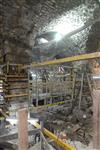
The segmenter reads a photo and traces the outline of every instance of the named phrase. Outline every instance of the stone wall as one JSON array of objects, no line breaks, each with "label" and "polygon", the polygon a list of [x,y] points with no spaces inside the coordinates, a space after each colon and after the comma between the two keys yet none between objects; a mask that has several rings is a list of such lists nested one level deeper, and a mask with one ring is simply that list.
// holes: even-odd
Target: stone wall
[{"label": "stone wall", "polygon": [[[45,25],[46,27],[52,20],[57,18],[57,17],[62,15],[63,13],[68,11],[84,3],[86,4],[90,1],[91,5],[95,3],[95,0],[88,1],[78,0],[37,0],[11,0],[1,0],[0,5],[0,56],[3,55],[8,52],[8,48],[10,52],[13,53],[13,56],[10,56],[12,61],[21,63],[21,62],[25,63],[26,62],[27,63],[31,61],[29,57],[25,52],[25,50],[30,50],[31,48],[34,44],[34,39],[38,32],[39,34]],[[8,41],[8,46],[6,46],[6,44]],[[6,61],[10,60],[9,59],[8,57]]]}]

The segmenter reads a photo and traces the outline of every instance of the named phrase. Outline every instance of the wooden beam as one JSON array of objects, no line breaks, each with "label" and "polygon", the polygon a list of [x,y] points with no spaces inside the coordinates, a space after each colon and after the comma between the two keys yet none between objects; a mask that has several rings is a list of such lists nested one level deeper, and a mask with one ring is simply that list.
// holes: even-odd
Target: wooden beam
[{"label": "wooden beam", "polygon": [[40,63],[34,63],[30,65],[26,65],[22,67],[23,69],[33,67],[39,67],[49,65],[55,65],[69,62],[79,61],[91,59],[100,58],[100,52],[94,52],[96,53],[92,53],[80,55],[69,57],[55,60],[47,61]]},{"label": "wooden beam", "polygon": [[24,108],[18,111],[18,137],[19,141],[18,146],[18,150],[28,150],[28,120],[27,122],[28,118],[28,113],[26,108]]},{"label": "wooden beam", "polygon": [[100,150],[100,90],[94,90],[93,93],[93,125],[94,129],[93,140],[93,148],[97,150]]},{"label": "wooden beam", "polygon": [[17,94],[7,95],[3,98],[8,98],[21,97],[28,96],[28,94],[26,93],[22,93],[24,94]]}]

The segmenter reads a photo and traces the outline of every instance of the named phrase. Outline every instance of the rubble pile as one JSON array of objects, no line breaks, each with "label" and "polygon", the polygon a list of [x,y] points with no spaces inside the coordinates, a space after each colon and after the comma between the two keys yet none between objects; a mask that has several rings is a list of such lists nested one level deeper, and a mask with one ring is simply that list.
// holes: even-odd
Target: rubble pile
[{"label": "rubble pile", "polygon": [[44,122],[45,127],[52,131],[53,133],[54,131],[57,136],[58,134],[58,137],[62,137],[62,134],[66,134],[66,140],[71,139],[73,141],[79,141],[84,144],[87,145],[89,144],[92,139],[93,132],[92,127],[92,115],[93,117],[92,107],[90,104],[89,107],[85,108],[84,106],[80,111],[76,105],[73,110],[70,109],[72,108],[67,106],[59,107],[58,110],[55,106],[56,109],[50,111],[50,110],[45,114],[47,114],[45,118],[45,124]]}]

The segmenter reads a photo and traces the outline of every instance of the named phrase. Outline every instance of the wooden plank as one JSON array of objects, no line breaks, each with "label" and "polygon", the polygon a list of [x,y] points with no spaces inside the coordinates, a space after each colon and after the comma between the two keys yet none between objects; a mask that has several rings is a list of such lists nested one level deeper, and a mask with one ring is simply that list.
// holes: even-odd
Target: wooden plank
[{"label": "wooden plank", "polygon": [[100,150],[100,90],[94,90],[93,93],[93,126],[94,130],[93,143],[93,148],[99,150]]},{"label": "wooden plank", "polygon": [[87,60],[91,59],[100,58],[100,52],[96,52],[94,53],[84,54],[70,57],[59,59],[48,61],[47,61],[40,63],[34,63],[30,65],[26,65],[22,67],[23,69],[33,67],[39,67],[49,65],[55,65],[64,63],[78,61]]},{"label": "wooden plank", "polygon": [[5,98],[9,98],[20,97],[28,96],[28,94],[26,93],[21,93],[23,94],[18,94],[6,95]]},{"label": "wooden plank", "polygon": [[6,75],[7,78],[27,78],[27,76],[25,75],[18,74],[20,75]]},{"label": "wooden plank", "polygon": [[28,150],[28,120],[27,122],[28,117],[28,113],[26,108],[24,108],[18,111],[18,137],[19,141],[18,146],[18,150]]},{"label": "wooden plank", "polygon": [[6,88],[6,90],[10,90],[19,89],[28,89],[28,86],[16,86],[12,87]]}]

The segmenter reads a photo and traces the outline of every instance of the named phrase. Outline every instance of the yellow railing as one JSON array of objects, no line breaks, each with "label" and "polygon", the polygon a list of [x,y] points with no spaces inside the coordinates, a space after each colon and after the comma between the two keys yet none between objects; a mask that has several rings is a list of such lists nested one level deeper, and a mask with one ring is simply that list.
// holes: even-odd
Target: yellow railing
[{"label": "yellow railing", "polygon": [[[54,134],[48,130],[44,128],[43,129],[43,133],[51,139],[55,141],[54,142],[65,150],[75,150],[75,148],[66,143],[65,143]],[[37,123],[33,125],[37,128],[41,128],[41,126]]]},{"label": "yellow railing", "polygon": [[55,65],[64,63],[69,62],[79,61],[91,59],[98,58],[100,58],[100,52],[93,52],[95,53],[84,54],[70,57],[58,59],[49,61],[47,61],[40,63],[33,63],[30,65],[26,65],[21,68],[25,69],[23,68],[35,67],[39,67],[47,65]]}]

